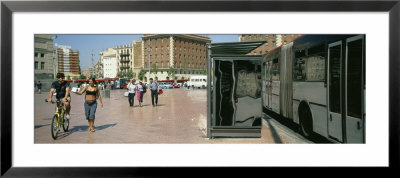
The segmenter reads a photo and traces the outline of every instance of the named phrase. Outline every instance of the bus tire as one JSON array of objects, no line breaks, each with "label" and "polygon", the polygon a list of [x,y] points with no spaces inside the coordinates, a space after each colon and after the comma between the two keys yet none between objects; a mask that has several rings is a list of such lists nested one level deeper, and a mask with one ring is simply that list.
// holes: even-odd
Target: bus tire
[{"label": "bus tire", "polygon": [[313,134],[313,129],[312,124],[313,126],[312,120],[312,116],[309,107],[305,104],[301,105],[300,106],[299,111],[300,125],[300,129],[299,127],[300,132],[303,136],[307,138],[311,138]]}]

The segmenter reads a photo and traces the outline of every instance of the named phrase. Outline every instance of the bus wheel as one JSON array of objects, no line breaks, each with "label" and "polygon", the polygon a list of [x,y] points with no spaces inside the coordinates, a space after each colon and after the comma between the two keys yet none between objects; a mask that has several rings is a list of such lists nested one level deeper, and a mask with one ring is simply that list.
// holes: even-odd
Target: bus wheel
[{"label": "bus wheel", "polygon": [[303,108],[299,114],[300,116],[300,128],[301,134],[307,138],[309,138],[311,137],[313,133],[312,126],[312,118],[311,113],[309,109],[304,107]]}]

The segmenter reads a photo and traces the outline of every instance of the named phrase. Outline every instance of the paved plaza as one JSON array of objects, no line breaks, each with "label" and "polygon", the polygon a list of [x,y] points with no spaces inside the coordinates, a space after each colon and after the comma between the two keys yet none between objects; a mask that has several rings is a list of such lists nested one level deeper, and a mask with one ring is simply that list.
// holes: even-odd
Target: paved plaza
[{"label": "paved plaza", "polygon": [[142,144],[157,143],[175,143],[186,144],[199,143],[203,144],[248,143],[288,143],[285,139],[275,133],[271,132],[270,125],[267,121],[263,120],[262,134],[262,138],[223,138],[209,139],[206,137],[207,101],[207,90],[203,89],[193,89],[189,90],[182,88],[176,89],[165,89],[163,94],[159,96],[159,106],[155,107],[152,106],[150,92],[145,93],[143,100],[143,107],[138,107],[138,101],[135,95],[134,107],[129,107],[128,98],[123,95],[126,90],[121,89],[111,90],[110,98],[103,98],[104,107],[101,109],[99,101],[96,114],[95,125],[96,131],[92,133],[88,131],[88,123],[84,115],[84,95],[77,95],[71,92],[71,117],[69,131],[65,133],[61,132],[56,140],[52,139],[50,131],[50,122],[55,110],[55,105],[43,102],[48,97],[48,93],[39,94],[35,93],[34,122],[34,141],[36,144],[45,143],[75,143],[79,144],[94,143],[108,143],[112,144],[117,143],[138,143]]}]

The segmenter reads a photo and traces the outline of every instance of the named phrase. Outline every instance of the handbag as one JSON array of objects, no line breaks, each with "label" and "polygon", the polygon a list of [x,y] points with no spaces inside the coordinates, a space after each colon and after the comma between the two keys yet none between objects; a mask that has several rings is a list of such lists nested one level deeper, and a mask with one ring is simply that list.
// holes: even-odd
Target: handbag
[{"label": "handbag", "polygon": [[126,91],[124,94],[125,97],[128,97],[129,93],[129,91]]},{"label": "handbag", "polygon": [[163,90],[161,88],[158,93],[160,96],[163,92]]}]

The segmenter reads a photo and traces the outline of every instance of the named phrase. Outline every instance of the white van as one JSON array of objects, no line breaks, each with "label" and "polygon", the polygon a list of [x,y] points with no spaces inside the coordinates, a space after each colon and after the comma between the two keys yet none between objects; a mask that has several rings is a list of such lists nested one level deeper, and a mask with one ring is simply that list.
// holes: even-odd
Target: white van
[{"label": "white van", "polygon": [[206,75],[202,75],[200,76],[190,76],[188,84],[190,87],[197,88],[206,88],[207,86],[207,77]]}]

